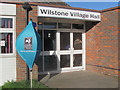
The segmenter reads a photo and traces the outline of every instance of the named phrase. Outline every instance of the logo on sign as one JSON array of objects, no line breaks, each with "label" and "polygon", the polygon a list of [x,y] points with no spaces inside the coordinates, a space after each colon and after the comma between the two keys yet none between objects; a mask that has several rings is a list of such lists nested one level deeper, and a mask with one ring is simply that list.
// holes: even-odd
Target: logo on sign
[{"label": "logo on sign", "polygon": [[24,50],[32,50],[32,37],[25,37],[24,40]]}]

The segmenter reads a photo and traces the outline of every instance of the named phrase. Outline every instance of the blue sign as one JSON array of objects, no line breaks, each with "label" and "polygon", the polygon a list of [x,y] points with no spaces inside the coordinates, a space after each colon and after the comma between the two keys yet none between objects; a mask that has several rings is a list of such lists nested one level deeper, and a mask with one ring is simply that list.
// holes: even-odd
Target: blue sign
[{"label": "blue sign", "polygon": [[29,23],[26,27],[21,33],[18,37],[16,41],[16,49],[18,53],[23,59],[27,64],[30,69],[32,69],[34,62],[34,61],[39,55],[41,51],[41,47],[42,43],[41,45],[41,40],[40,36],[36,30],[35,29],[33,25],[33,23],[31,19]]}]

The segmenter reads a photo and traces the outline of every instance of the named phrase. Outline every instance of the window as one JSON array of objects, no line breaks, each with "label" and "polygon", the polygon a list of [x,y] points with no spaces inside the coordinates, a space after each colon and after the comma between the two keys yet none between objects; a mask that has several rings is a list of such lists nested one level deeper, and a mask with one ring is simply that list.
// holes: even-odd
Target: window
[{"label": "window", "polygon": [[42,23],[44,22],[39,22],[38,25],[38,29],[43,29],[41,28],[48,29],[57,29],[57,23],[50,22],[46,22]]},{"label": "window", "polygon": [[74,54],[73,57],[73,65],[74,67],[78,66],[82,66],[82,54]]},{"label": "window", "polygon": [[60,41],[60,50],[69,50],[70,46],[70,32],[60,32],[60,38],[61,36]]},{"label": "window", "polygon": [[56,50],[56,31],[52,30],[45,30],[44,33],[44,49],[45,51]]},{"label": "window", "polygon": [[84,25],[82,24],[72,24],[72,29],[84,29]]},{"label": "window", "polygon": [[0,36],[0,43],[1,41],[0,45],[1,43],[0,47],[1,45],[0,50],[0,54],[5,53],[3,54],[8,53],[13,53],[13,34],[11,33],[1,33]]},{"label": "window", "polygon": [[44,24],[44,28],[47,29],[56,29],[57,27],[57,23],[51,23],[45,22]]},{"label": "window", "polygon": [[67,23],[58,23],[58,28],[63,29],[71,29],[71,24]]},{"label": "window", "polygon": [[14,28],[14,24],[13,26],[14,22],[14,17],[8,16],[0,16],[0,55],[2,55],[6,54],[4,55],[9,54],[13,54],[14,52],[14,48],[13,50],[14,44],[14,30],[15,32]]},{"label": "window", "polygon": [[60,67],[62,68],[66,67],[70,67],[70,55],[61,55],[60,58],[61,62],[60,60]]},{"label": "window", "polygon": [[48,56],[44,56],[44,70],[47,71],[52,71],[57,70],[57,57],[55,55],[51,55],[51,57],[49,54]]},{"label": "window", "polygon": [[74,32],[73,35],[73,44],[74,50],[81,50],[82,48],[82,33],[80,33]]},{"label": "window", "polygon": [[[38,60],[39,64],[38,67],[39,65],[38,69],[40,73],[41,72],[56,71],[57,69],[57,57],[55,53],[49,54],[52,52],[56,51],[56,35],[57,23],[46,22],[42,23],[44,22],[39,22],[38,25],[38,33],[40,34],[42,41],[42,46],[43,44],[42,49],[43,56],[39,56],[41,57],[40,59],[42,60]],[[42,64],[42,65],[40,64],[41,62]]]},{"label": "window", "polygon": [[13,19],[11,18],[0,18],[0,28],[13,28]]}]

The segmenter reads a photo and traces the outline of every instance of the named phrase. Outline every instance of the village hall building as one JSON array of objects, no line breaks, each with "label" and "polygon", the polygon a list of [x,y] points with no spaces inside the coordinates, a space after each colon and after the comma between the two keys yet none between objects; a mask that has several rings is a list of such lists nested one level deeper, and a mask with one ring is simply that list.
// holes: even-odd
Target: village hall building
[{"label": "village hall building", "polygon": [[[47,74],[71,72],[85,70],[101,73],[113,76],[118,76],[118,17],[120,9],[120,7],[116,7],[110,8],[103,10],[96,10],[72,7],[63,2],[49,3],[34,3],[30,2],[29,4],[31,5],[32,9],[29,13],[29,19],[31,18],[33,22],[34,22],[38,25],[35,28],[40,35],[41,36],[42,44],[42,50],[40,54],[38,59],[36,60],[35,61],[33,68],[33,79],[39,79],[41,74],[42,75]],[[16,50],[16,45],[15,47],[16,40],[19,34],[23,31],[26,26],[26,14],[24,9],[23,8],[24,2],[1,2],[0,5],[0,85],[1,85],[5,84],[3,83],[9,80],[13,80],[17,81],[26,79],[26,64],[24,60],[20,57]]]}]

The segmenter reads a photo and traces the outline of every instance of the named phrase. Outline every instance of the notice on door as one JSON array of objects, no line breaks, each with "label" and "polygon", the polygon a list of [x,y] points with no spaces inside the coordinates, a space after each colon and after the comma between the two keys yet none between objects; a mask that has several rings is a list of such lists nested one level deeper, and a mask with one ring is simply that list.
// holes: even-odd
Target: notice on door
[{"label": "notice on door", "polygon": [[32,50],[32,37],[25,37],[24,40],[24,50]]}]

